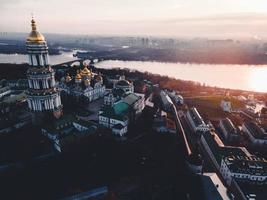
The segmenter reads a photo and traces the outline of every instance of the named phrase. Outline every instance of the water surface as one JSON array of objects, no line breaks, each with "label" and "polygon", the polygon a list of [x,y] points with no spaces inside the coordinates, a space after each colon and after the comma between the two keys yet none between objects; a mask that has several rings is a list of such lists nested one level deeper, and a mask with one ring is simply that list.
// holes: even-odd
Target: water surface
[{"label": "water surface", "polygon": [[152,73],[164,75],[176,78],[178,79],[195,81],[203,84],[225,88],[246,90],[253,91],[263,92],[267,92],[267,65],[258,66],[244,65],[226,65],[204,64],[194,64],[172,63],[153,62],[131,61],[104,61],[97,64],[96,63],[96,67],[105,68],[126,68],[143,72],[147,71]]},{"label": "water surface", "polygon": [[[205,64],[195,64],[173,63],[154,62],[132,61],[103,61],[96,64],[96,67],[105,68],[107,69],[112,68],[127,68],[133,70],[137,70],[143,72],[147,71],[147,72],[164,75],[178,79],[195,81],[204,84],[211,86],[215,86],[225,88],[246,90],[250,91],[267,92],[267,65],[256,66],[248,65],[227,65]],[[18,64],[27,62],[27,55],[11,54],[10,55],[4,54],[0,54],[0,63],[16,63]],[[73,52],[64,52],[60,55],[54,55],[50,56],[50,63],[53,65],[77,59],[73,57]]]}]

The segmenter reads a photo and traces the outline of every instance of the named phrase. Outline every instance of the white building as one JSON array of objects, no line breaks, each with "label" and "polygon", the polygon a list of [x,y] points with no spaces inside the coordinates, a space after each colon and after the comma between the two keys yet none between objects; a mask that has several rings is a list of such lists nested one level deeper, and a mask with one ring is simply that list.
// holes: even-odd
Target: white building
[{"label": "white building", "polygon": [[227,112],[231,112],[232,110],[231,101],[227,99],[225,99],[221,101],[221,107],[223,111]]},{"label": "white building", "polygon": [[186,116],[193,130],[196,132],[198,131],[205,132],[210,130],[209,126],[206,124],[201,116],[198,112],[196,108],[190,108],[187,112]]},{"label": "white building", "polygon": [[247,157],[249,156],[227,156],[229,157],[224,157],[221,162],[221,166],[220,171],[222,175],[228,186],[230,186],[232,182],[233,179],[240,182],[244,182],[252,184],[256,184],[260,185],[267,184],[267,160],[263,158],[259,158],[255,156]]},{"label": "white building", "polygon": [[115,97],[111,91],[108,95],[104,96],[104,105],[111,106],[115,105],[113,104],[119,99]]},{"label": "white building", "polygon": [[[114,127],[113,133],[122,136],[128,131],[129,117],[130,108],[128,104],[120,101],[121,102],[116,102],[114,105],[110,106],[106,106],[102,109],[99,112],[99,124],[111,129]],[[115,126],[116,125],[118,125],[119,123],[120,127]]]},{"label": "white building", "polygon": [[112,129],[113,133],[121,136],[125,134],[128,130],[128,126],[130,122],[130,121],[134,121],[141,113],[145,106],[144,96],[143,94],[129,93],[128,93],[118,101],[112,104],[106,105],[99,111],[99,124],[100,124],[108,128]]},{"label": "white building", "polygon": [[112,132],[114,135],[123,136],[126,132],[127,134],[128,128],[127,126],[124,126],[120,123],[117,124],[112,127]]},{"label": "white building", "polygon": [[263,147],[267,147],[267,134],[259,125],[254,122],[246,122],[242,125],[242,129],[243,131],[247,136],[251,143],[255,146]]},{"label": "white building", "polygon": [[125,78],[124,74],[123,76],[120,76],[119,80],[114,82],[114,84],[113,88],[118,89],[122,89],[125,93],[129,92],[133,93],[134,91],[134,87],[133,83],[125,79]]},{"label": "white building", "polygon": [[63,77],[59,85],[59,89],[62,91],[65,91],[68,95],[72,95],[77,97],[82,96],[84,96],[88,98],[89,102],[91,102],[95,100],[103,97],[106,93],[106,89],[104,84],[103,83],[103,79],[101,75],[93,73],[87,68],[89,67],[85,66],[84,67],[81,71],[77,71],[76,75],[72,77],[68,74],[64,79]]}]

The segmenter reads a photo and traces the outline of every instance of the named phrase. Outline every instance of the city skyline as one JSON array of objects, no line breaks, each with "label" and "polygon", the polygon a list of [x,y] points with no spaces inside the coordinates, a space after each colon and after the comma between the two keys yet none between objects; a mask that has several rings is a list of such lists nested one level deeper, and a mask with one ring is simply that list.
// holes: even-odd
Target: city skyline
[{"label": "city skyline", "polygon": [[117,0],[111,2],[90,0],[90,1],[79,0],[74,2],[70,1],[50,1],[30,0],[26,2],[18,0],[7,1],[1,0],[1,11],[0,18],[9,20],[3,20],[0,26],[0,29],[5,32],[27,32],[29,27],[25,25],[25,21],[29,20],[32,12],[38,22],[40,30],[45,33],[87,34],[108,35],[147,35],[170,36],[192,36],[207,37],[211,36],[220,37],[250,37],[259,38],[263,37],[267,29],[264,25],[267,18],[265,11],[267,7],[267,2],[263,0],[258,0],[256,5],[252,0],[239,0],[233,1],[227,0],[216,2],[208,0],[198,2],[195,0],[186,1],[182,0],[179,1],[169,0],[163,2],[147,0],[145,1],[137,1],[129,0],[125,1]]}]

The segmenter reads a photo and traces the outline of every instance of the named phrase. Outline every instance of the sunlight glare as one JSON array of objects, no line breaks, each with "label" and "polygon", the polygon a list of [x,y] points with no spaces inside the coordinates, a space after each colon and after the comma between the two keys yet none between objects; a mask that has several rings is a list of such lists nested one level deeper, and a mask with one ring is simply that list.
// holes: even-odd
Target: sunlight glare
[{"label": "sunlight glare", "polygon": [[249,86],[252,90],[260,92],[267,92],[267,68],[265,67],[260,69],[255,67],[251,72],[249,79]]}]

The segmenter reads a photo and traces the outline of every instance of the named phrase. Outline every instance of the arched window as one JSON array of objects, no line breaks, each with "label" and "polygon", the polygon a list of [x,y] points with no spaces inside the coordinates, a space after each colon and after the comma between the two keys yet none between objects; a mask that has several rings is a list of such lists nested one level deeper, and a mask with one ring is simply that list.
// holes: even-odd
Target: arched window
[{"label": "arched window", "polygon": [[49,88],[52,88],[52,84],[51,79],[48,79],[48,84]]},{"label": "arched window", "polygon": [[45,102],[43,101],[41,101],[41,106],[42,110],[43,110],[47,109],[45,107]]},{"label": "arched window", "polygon": [[33,63],[33,59],[31,54],[30,57],[30,61],[31,63],[29,64],[34,65]]},{"label": "arched window", "polygon": [[37,54],[36,57],[37,64],[39,67],[40,63],[39,56]]},{"label": "arched window", "polygon": [[53,99],[54,108],[57,108],[56,99],[57,98]]},{"label": "arched window", "polygon": [[43,89],[43,85],[42,80],[39,80],[39,85],[40,89]]},{"label": "arched window", "polygon": [[42,55],[44,65],[46,66],[47,64],[45,56],[45,54]]}]

